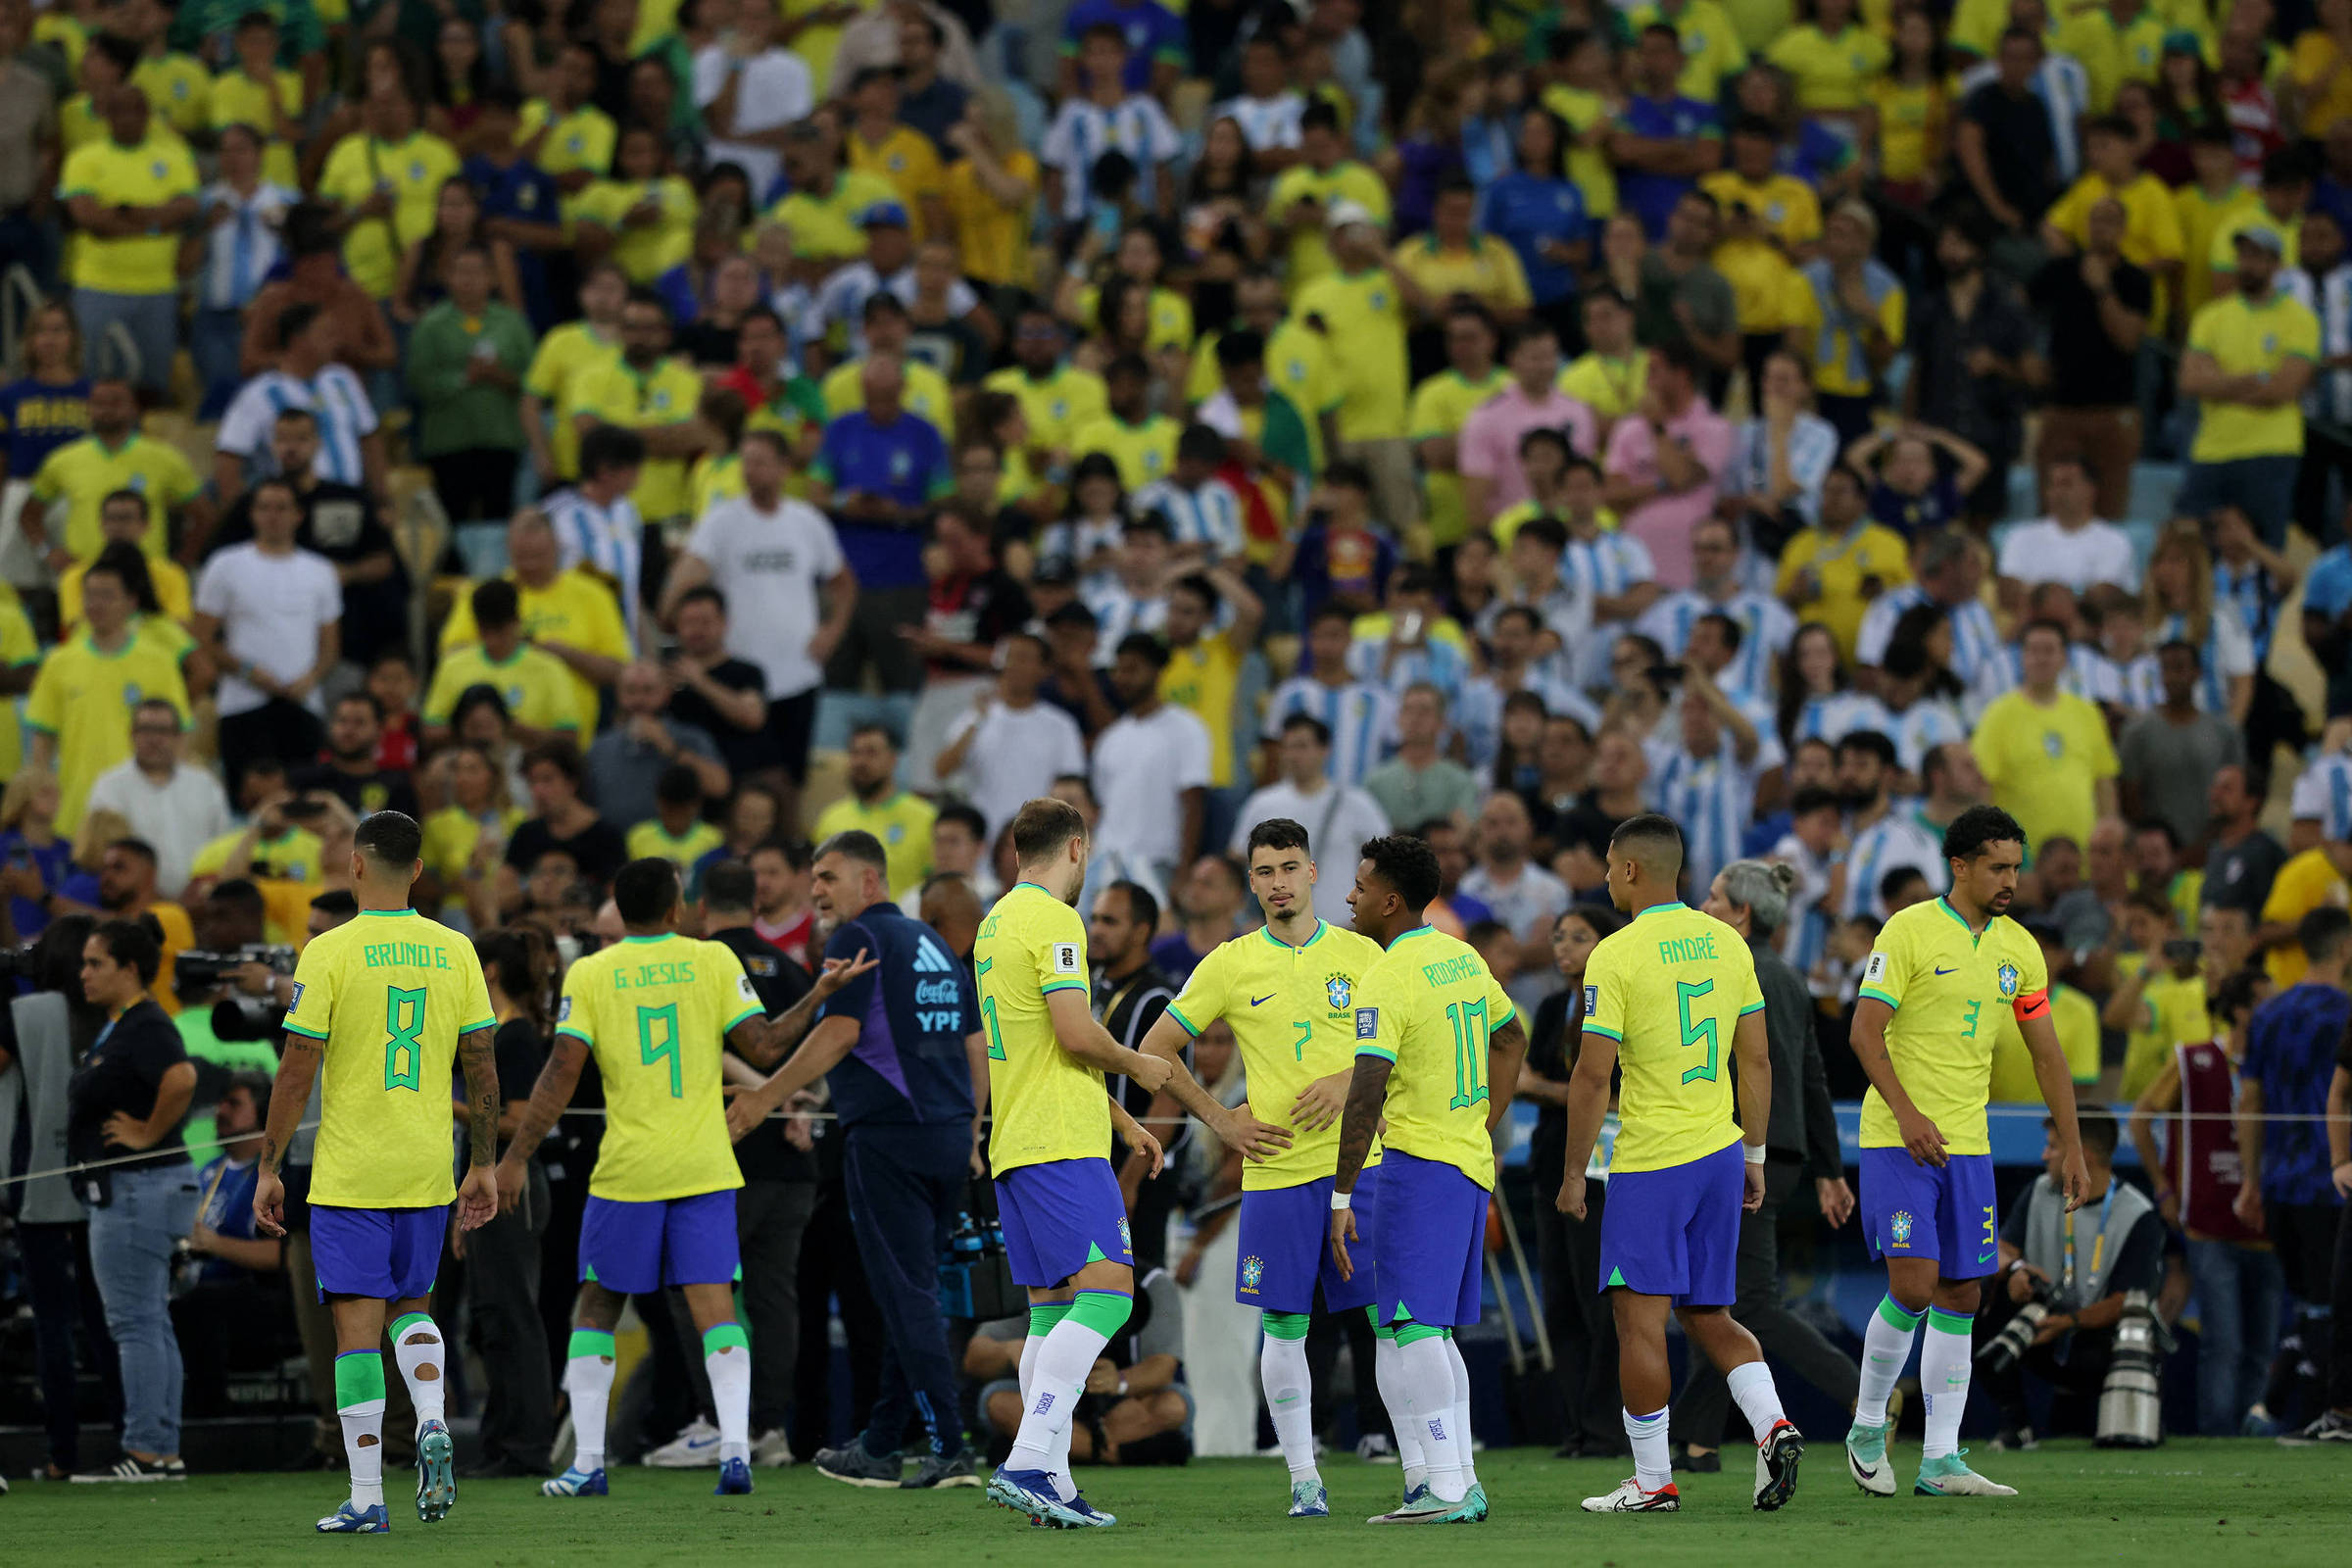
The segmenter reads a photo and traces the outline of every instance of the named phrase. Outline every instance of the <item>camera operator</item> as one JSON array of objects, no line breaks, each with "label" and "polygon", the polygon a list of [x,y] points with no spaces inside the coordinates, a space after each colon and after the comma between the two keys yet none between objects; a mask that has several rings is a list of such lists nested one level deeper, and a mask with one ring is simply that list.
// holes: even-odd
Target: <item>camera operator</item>
[{"label": "camera operator", "polygon": [[174,956],[172,980],[178,1007],[173,1020],[198,1072],[196,1106],[182,1134],[195,1159],[208,1159],[218,1152],[211,1107],[226,1094],[231,1074],[242,1072],[275,1073],[278,1024],[291,998],[291,950],[280,950],[277,968],[261,956],[267,918],[266,899],[253,881],[237,878],[220,882],[189,913],[195,944]]},{"label": "camera operator", "polygon": [[171,1019],[149,994],[161,962],[160,943],[150,923],[110,920],[96,926],[84,947],[80,979],[85,1000],[112,1015],[70,1083],[69,1157],[77,1165],[108,1161],[76,1173],[75,1183],[91,1209],[91,1259],[121,1365],[124,1409],[121,1459],[91,1480],[137,1482],[185,1479],[178,1449],[183,1369],[169,1318],[171,1271],[176,1246],[190,1231],[199,1195],[179,1128],[192,1099],[197,1073]]},{"label": "camera operator", "polygon": [[[83,948],[97,921],[84,913],[61,915],[45,929],[29,956],[28,976],[37,989],[0,1008],[0,1174],[59,1169],[68,1163],[69,1078],[108,1019],[83,1000],[79,971]],[[46,1479],[65,1480],[79,1467],[77,1383],[74,1336],[77,1316],[110,1410],[121,1407],[117,1361],[90,1268],[87,1212],[70,1177],[53,1174],[24,1184],[14,1193],[16,1233],[32,1319],[35,1358],[47,1439]]]},{"label": "camera operator", "polygon": [[204,1417],[229,1414],[228,1372],[276,1367],[292,1335],[291,1313],[282,1280],[283,1242],[255,1232],[252,1201],[271,1083],[268,1073],[242,1070],[230,1077],[213,1112],[222,1152],[198,1172],[199,1209],[187,1238],[180,1292],[171,1303],[173,1328],[187,1371],[185,1400],[189,1415]]},{"label": "camera operator", "polygon": [[[2059,1143],[2053,1136],[2044,1146],[2045,1172],[2013,1204],[1999,1235],[2000,1269],[1975,1326],[1976,1349],[2000,1415],[1999,1448],[2029,1449],[2036,1446],[2025,1396],[2027,1372],[2094,1404],[2106,1380],[2128,1292],[2157,1293],[2164,1273],[2164,1225],[2152,1200],[2112,1173],[2120,1127],[2109,1110],[2085,1104],[2077,1113],[2090,1192],[2103,1195],[2070,1215],[2066,1208]],[[2031,1334],[2020,1354],[1990,1346],[2020,1316],[2030,1319]]]}]

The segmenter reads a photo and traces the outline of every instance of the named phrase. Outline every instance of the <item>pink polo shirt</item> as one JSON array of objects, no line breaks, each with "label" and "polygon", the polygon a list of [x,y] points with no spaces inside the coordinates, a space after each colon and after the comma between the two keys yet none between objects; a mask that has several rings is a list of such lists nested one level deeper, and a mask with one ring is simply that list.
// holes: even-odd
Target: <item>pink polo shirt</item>
[{"label": "pink polo shirt", "polygon": [[[1684,413],[1665,423],[1665,440],[1683,440],[1707,473],[1706,481],[1681,494],[1661,494],[1625,514],[1620,530],[1642,544],[1649,551],[1657,582],[1667,590],[1687,589],[1693,584],[1690,539],[1696,524],[1712,514],[1718,495],[1718,480],[1729,460],[1734,437],[1733,425],[1710,409],[1703,399],[1694,397]],[[1659,479],[1656,441],[1648,421],[1637,414],[1618,419],[1611,433],[1603,467],[1609,476],[1630,479],[1654,489]]]},{"label": "pink polo shirt", "polygon": [[1563,430],[1577,454],[1592,458],[1597,452],[1598,417],[1590,407],[1549,387],[1542,399],[1530,399],[1515,380],[1506,380],[1504,387],[1470,415],[1460,433],[1457,451],[1458,469],[1465,477],[1477,477],[1489,482],[1489,516],[1475,520],[1482,524],[1494,514],[1528,500],[1530,493],[1519,458],[1519,443],[1532,430],[1545,427]]}]

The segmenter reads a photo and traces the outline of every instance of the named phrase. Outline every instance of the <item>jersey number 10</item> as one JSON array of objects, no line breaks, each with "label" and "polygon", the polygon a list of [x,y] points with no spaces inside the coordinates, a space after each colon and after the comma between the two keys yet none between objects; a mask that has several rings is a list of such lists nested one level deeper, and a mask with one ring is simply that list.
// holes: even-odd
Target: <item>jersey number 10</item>
[{"label": "jersey number 10", "polygon": [[1463,1108],[1488,1100],[1487,1069],[1490,1033],[1486,999],[1474,1002],[1449,1004],[1446,1010],[1455,1033],[1457,1089],[1448,1108]]}]

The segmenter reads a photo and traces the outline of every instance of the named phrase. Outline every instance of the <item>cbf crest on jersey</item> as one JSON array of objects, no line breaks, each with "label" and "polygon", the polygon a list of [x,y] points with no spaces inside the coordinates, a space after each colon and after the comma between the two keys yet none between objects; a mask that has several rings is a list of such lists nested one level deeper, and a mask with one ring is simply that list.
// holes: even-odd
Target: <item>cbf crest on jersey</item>
[{"label": "cbf crest on jersey", "polygon": [[1327,977],[1326,984],[1328,1006],[1335,1011],[1348,1010],[1351,1003],[1351,978],[1344,974],[1335,973]]},{"label": "cbf crest on jersey", "polygon": [[1892,1244],[1897,1247],[1908,1247],[1914,1225],[1913,1216],[1906,1210],[1897,1210],[1890,1216],[1890,1231]]},{"label": "cbf crest on jersey", "polygon": [[2013,963],[2003,962],[1997,969],[1997,981],[2000,992],[2004,999],[2014,999],[2018,994],[2021,981],[2020,971]]}]

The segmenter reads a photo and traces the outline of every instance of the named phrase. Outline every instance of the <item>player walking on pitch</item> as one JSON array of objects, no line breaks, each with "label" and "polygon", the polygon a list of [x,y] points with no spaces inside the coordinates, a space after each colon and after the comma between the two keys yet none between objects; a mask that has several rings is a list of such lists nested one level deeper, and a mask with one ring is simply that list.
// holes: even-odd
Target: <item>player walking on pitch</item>
[{"label": "player walking on pitch", "polygon": [[[1498,1168],[1491,1130],[1508,1110],[1527,1044],[1511,1003],[1473,948],[1427,925],[1424,910],[1441,890],[1442,874],[1433,851],[1419,838],[1394,835],[1365,842],[1349,899],[1356,930],[1386,950],[1365,977],[1353,1015],[1356,1054],[1345,1105],[1328,1221],[1335,1262],[1343,1282],[1357,1272],[1348,1244],[1369,1242],[1381,1391],[1398,1437],[1407,1490],[1400,1507],[1368,1523],[1476,1523],[1490,1510],[1471,1458],[1470,1384],[1450,1330],[1479,1321],[1482,1302],[1482,1261],[1488,1210]],[[1387,1120],[1375,1225],[1367,1237],[1351,1207],[1383,1114]]]},{"label": "player walking on pitch", "polygon": [[1952,890],[1942,898],[1910,906],[1886,921],[1864,972],[1851,1031],[1852,1047],[1872,1084],[1862,1109],[1860,1212],[1869,1246],[1887,1262],[1888,1292],[1866,1328],[1859,1396],[1846,1444],[1850,1474],[1866,1494],[1887,1496],[1897,1490],[1887,1455],[1887,1397],[1909,1355],[1914,1331],[1927,1316],[1920,1374],[1927,1404],[1922,1461],[1913,1491],[1920,1495],[2015,1495],[2015,1491],[1973,1473],[1957,1445],[1972,1371],[1971,1333],[1983,1278],[1995,1271],[1997,1214],[1986,1114],[1997,1007],[2012,1010],[2030,1054],[2062,1156],[2068,1211],[2080,1206],[2090,1188],[2079,1137],[2071,1073],[2054,1031],[2040,945],[2007,914],[2027,846],[2022,828],[2005,810],[1980,805],[1961,813],[1943,834]]},{"label": "player walking on pitch", "polygon": [[[284,1236],[281,1171],[315,1077],[321,1075],[321,1111],[309,1202],[318,1290],[332,1311],[336,1331],[335,1393],[349,1459],[351,1496],[315,1527],[323,1534],[388,1532],[382,1474],[383,1372],[379,1348],[389,1315],[395,1357],[417,1415],[418,1519],[445,1519],[455,1501],[454,1447],[445,1420],[445,1337],[428,1310],[453,1197],[465,1231],[488,1222],[498,1205],[492,1173],[500,1101],[493,1054],[495,1017],[472,942],[411,908],[410,890],[420,871],[421,827],[411,817],[389,809],[369,815],[356,830],[351,868],[360,915],[309,943],[298,963],[253,1202],[257,1224],[267,1235]],[[449,1084],[461,1064],[466,1085],[468,1171],[461,1186],[451,1180]]]},{"label": "player walking on pitch", "polygon": [[750,1346],[734,1315],[732,1285],[739,1266],[734,1193],[743,1183],[729,1138],[721,1082],[722,1042],[742,1030],[746,1054],[766,1056],[801,1040],[826,997],[874,962],[828,960],[810,993],[779,1019],[769,1020],[732,949],[676,934],[683,903],[677,868],[663,858],[634,859],[616,874],[612,890],[627,938],[573,963],[565,977],[552,1048],[497,1176],[498,1202],[511,1209],[524,1188],[527,1160],[568,1103],[587,1056],[596,1056],[606,1100],[606,1126],[581,1228],[578,1295],[564,1376],[577,1443],[572,1465],[540,1488],[550,1496],[606,1495],[604,1447],[614,1362],[613,1333],[627,1296],[679,1286],[701,1337],[721,1436],[718,1495],[750,1494]]},{"label": "player walking on pitch", "polygon": [[990,1499],[1053,1528],[1102,1527],[1116,1522],[1082,1499],[1069,1476],[1069,1430],[1074,1407],[1093,1364],[1130,1315],[1134,1280],[1129,1224],[1108,1156],[1113,1123],[1157,1158],[1157,1148],[1107,1096],[1104,1072],[1123,1074],[1151,1092],[1166,1089],[1226,1143],[1257,1157],[1289,1141],[1284,1133],[1218,1104],[1173,1059],[1121,1048],[1090,1013],[1085,926],[1071,904],[1084,883],[1088,852],[1083,823],[1075,809],[1059,800],[1026,802],[1011,825],[1021,880],[997,903],[980,928],[974,952],[995,1113],[989,1152],[1012,1274],[1029,1292],[1032,1321],[1019,1365],[1024,1413],[1008,1458],[987,1483]]},{"label": "player walking on pitch", "polygon": [[[1292,819],[1274,818],[1256,824],[1248,840],[1250,884],[1267,918],[1261,930],[1223,943],[1207,955],[1143,1042],[1144,1053],[1179,1061],[1185,1045],[1219,1017],[1229,1024],[1245,1065],[1252,1116],[1296,1128],[1291,1147],[1244,1168],[1235,1300],[1262,1314],[1261,1383],[1291,1479],[1290,1517],[1326,1517],[1328,1495],[1316,1462],[1306,1338],[1318,1282],[1328,1311],[1370,1310],[1374,1297],[1370,1269],[1346,1280],[1324,1243],[1344,1105],[1354,1058],[1354,999],[1383,950],[1359,933],[1334,928],[1316,916],[1312,893],[1318,875],[1305,827]],[[1366,1155],[1351,1206],[1368,1249],[1377,1233],[1374,1199],[1380,1152],[1377,1141]],[[1379,1367],[1384,1386],[1393,1373],[1394,1343],[1385,1343]]]},{"label": "player walking on pitch", "polygon": [[1587,1212],[1585,1168],[1606,1111],[1611,1074],[1622,1063],[1619,1134],[1612,1152],[1598,1264],[1619,1337],[1624,1427],[1633,1450],[1635,1474],[1609,1493],[1582,1501],[1587,1513],[1679,1512],[1680,1494],[1671,1475],[1668,1409],[1672,1384],[1665,1334],[1668,1310],[1721,1372],[1758,1442],[1753,1506],[1767,1512],[1785,1505],[1794,1490],[1803,1438],[1786,1417],[1758,1342],[1727,1309],[1736,1301],[1740,1214],[1762,1204],[1772,1070],[1763,1001],[1748,945],[1731,926],[1680,902],[1683,837],[1671,818],[1646,813],[1620,824],[1608,848],[1606,877],[1611,902],[1632,921],[1594,947],[1587,963],[1581,1047],[1568,1094],[1565,1172],[1556,1206],[1581,1221]]}]

